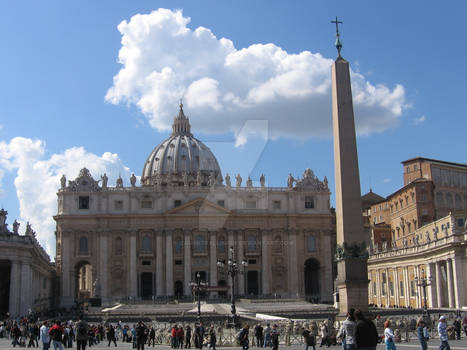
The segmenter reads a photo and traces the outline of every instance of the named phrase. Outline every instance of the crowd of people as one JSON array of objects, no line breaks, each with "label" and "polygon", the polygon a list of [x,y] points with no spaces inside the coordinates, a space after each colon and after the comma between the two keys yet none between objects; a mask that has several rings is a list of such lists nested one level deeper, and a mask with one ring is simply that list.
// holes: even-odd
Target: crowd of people
[{"label": "crowd of people", "polygon": [[[84,350],[103,342],[108,346],[117,347],[117,340],[128,343],[132,343],[132,348],[144,350],[145,345],[154,347],[161,342],[156,340],[156,330],[153,325],[147,326],[141,321],[131,326],[120,322],[115,325],[109,324],[91,324],[80,318],[77,322],[70,321],[62,323],[58,320],[38,322],[29,318],[24,318],[17,320],[8,320],[0,324],[0,338],[8,337],[14,347],[33,347],[38,348],[41,343],[42,350],[72,348],[76,345],[77,350]],[[301,332],[305,350],[316,350],[317,338],[321,338],[320,347],[334,345],[340,342],[343,350],[375,350],[378,343],[384,342],[387,350],[396,350],[396,342],[401,340],[399,334],[393,330],[391,319],[385,320],[382,338],[378,333],[375,323],[364,316],[360,310],[350,309],[338,332],[332,331],[333,327],[331,320],[325,320],[318,327],[314,321],[303,327]],[[214,325],[205,328],[202,322],[194,324],[193,330],[189,324],[185,326],[173,324],[165,335],[170,337],[170,344],[173,349],[186,349],[207,347],[211,350],[216,350],[217,340],[217,333]],[[250,336],[250,324],[245,324],[235,336],[237,344],[244,350],[248,350],[251,344],[258,348],[269,347],[273,350],[278,350],[280,331],[277,323],[271,326],[268,322],[264,327],[258,323],[254,327]],[[446,317],[440,315],[436,327],[440,342],[440,350],[450,350],[449,340],[451,335],[460,340],[462,331],[467,335],[467,316],[461,320],[456,318],[451,326],[448,326]],[[430,339],[429,326],[424,319],[420,318],[417,323],[415,331],[421,350],[427,350],[427,343]]]}]

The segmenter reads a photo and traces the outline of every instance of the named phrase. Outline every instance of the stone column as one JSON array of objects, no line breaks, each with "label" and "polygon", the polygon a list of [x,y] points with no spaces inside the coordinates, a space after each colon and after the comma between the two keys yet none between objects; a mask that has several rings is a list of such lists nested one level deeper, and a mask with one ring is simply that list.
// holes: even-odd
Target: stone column
[{"label": "stone column", "polygon": [[386,283],[387,290],[386,299],[386,305],[389,306],[390,306],[390,281],[389,270],[387,267],[385,270],[386,276],[387,285]]},{"label": "stone column", "polygon": [[172,235],[172,231],[168,230],[166,232],[166,295],[169,296],[173,296],[174,294],[173,271],[173,256]]},{"label": "stone column", "polygon": [[397,267],[394,267],[393,270],[393,279],[394,297],[395,303],[398,307],[400,305],[399,292],[398,273]]},{"label": "stone column", "polygon": [[184,245],[184,285],[185,283],[184,292],[185,296],[191,296],[191,290],[190,283],[192,278],[191,275],[192,266],[191,265],[191,245],[190,238],[191,232],[186,231],[188,232],[184,232],[184,238],[185,236]]},{"label": "stone column", "polygon": [[[241,263],[244,258],[244,234],[243,230],[241,230],[237,232],[237,262],[241,267]],[[241,274],[237,274],[238,281],[237,286],[238,284],[238,294],[242,296],[243,295],[245,295],[245,275]]]},{"label": "stone column", "polygon": [[380,274],[382,273],[378,270],[376,270],[376,275],[377,293],[377,301],[378,307],[380,306],[382,302],[381,303],[382,292],[381,279]]},{"label": "stone column", "polygon": [[448,286],[448,298],[449,308],[454,308],[455,305],[453,291],[454,293],[454,287],[452,273],[452,259],[447,259],[446,262],[446,271]]},{"label": "stone column", "polygon": [[408,308],[411,304],[410,303],[410,298],[409,281],[409,277],[408,266],[405,266],[404,269],[404,277],[405,293],[405,297],[406,305]]},{"label": "stone column", "polygon": [[[211,231],[210,233],[209,231],[210,240],[209,253],[210,251],[209,262],[210,271],[209,284],[211,286],[217,286],[218,279],[217,274],[217,238],[216,233],[215,231]],[[213,295],[217,295],[217,292],[211,292],[211,296]]]},{"label": "stone column", "polygon": [[32,291],[32,270],[31,265],[27,262],[23,262],[21,265],[21,289],[16,293],[20,292],[20,311],[19,309],[21,315],[27,315],[29,310],[33,308]]},{"label": "stone column", "polygon": [[21,289],[21,279],[20,272],[21,268],[20,263],[16,260],[12,260],[11,263],[10,281],[9,304],[9,312],[11,317],[15,317],[20,315],[19,305],[20,303],[19,293]]},{"label": "stone column", "polygon": [[293,297],[298,297],[298,280],[297,251],[297,231],[294,229],[289,231],[288,240],[288,271],[289,283],[288,290],[289,294]]},{"label": "stone column", "polygon": [[156,296],[160,297],[164,296],[165,285],[164,284],[164,276],[163,265],[164,267],[163,258],[163,244],[162,233],[159,229],[156,233]]},{"label": "stone column", "polygon": [[465,298],[464,279],[462,267],[462,257],[456,255],[453,260],[453,271],[454,289],[455,307],[460,310],[464,306]]},{"label": "stone column", "polygon": [[427,272],[427,277],[428,281],[431,281],[429,286],[427,286],[427,297],[428,307],[432,308],[436,306],[435,295],[436,297],[435,280],[435,264],[433,263],[428,263]]},{"label": "stone column", "polygon": [[441,263],[442,262],[438,261],[435,263],[436,281],[436,285],[437,303],[437,307],[440,308],[444,306],[443,304],[443,300],[442,281],[441,267]]},{"label": "stone column", "polygon": [[416,307],[419,308],[421,307],[420,299],[421,299],[420,287],[418,285],[419,277],[420,277],[418,264],[415,266],[414,267],[414,283],[416,290],[415,296],[416,298]]},{"label": "stone column", "polygon": [[130,285],[128,291],[129,289],[129,294],[132,298],[136,298],[138,295],[137,290],[138,292],[138,288],[137,269],[136,267],[137,263],[137,253],[138,247],[137,249],[136,234],[137,232],[134,230],[130,230],[130,250],[129,255],[130,259],[129,270],[129,281]]},{"label": "stone column", "polygon": [[266,295],[270,294],[271,270],[271,265],[269,261],[270,247],[272,246],[269,244],[270,236],[268,230],[262,230],[261,235],[262,233],[262,242],[261,246],[262,252],[261,258],[262,274],[262,295]]},{"label": "stone column", "polygon": [[100,241],[100,251],[99,260],[100,264],[99,269],[99,284],[101,289],[100,292],[100,296],[104,302],[109,296],[108,291],[108,282],[107,278],[109,273],[107,264],[108,260],[108,233],[105,231],[99,231],[100,237],[99,236]]}]

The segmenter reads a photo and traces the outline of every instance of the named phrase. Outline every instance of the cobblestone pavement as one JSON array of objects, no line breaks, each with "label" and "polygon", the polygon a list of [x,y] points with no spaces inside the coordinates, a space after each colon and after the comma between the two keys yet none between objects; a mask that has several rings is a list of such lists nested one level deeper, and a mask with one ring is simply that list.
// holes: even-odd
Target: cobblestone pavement
[{"label": "cobblestone pavement", "polygon": [[[453,340],[449,341],[451,349],[456,350],[467,350],[467,338],[464,338],[460,340]],[[419,343],[414,341],[407,343],[396,343],[396,350],[411,350],[420,349]],[[0,339],[0,349],[3,350],[17,349],[22,347],[13,347],[8,339]],[[304,346],[297,345],[287,346],[279,345],[279,350],[283,349],[292,350],[304,350]],[[117,342],[117,349],[132,349],[132,344],[128,343]],[[438,349],[439,345],[439,341],[435,339],[429,341],[428,349]],[[106,342],[104,342],[86,349],[100,349],[109,348]],[[315,350],[341,350],[341,346],[332,346],[329,348],[318,348]],[[240,347],[218,347],[219,350],[240,350]],[[155,349],[170,350],[170,346],[164,346],[156,345]],[[377,350],[385,350],[385,345],[381,344],[377,346]],[[250,347],[250,350],[260,350],[256,347]],[[155,348],[145,346],[145,349],[153,349]],[[73,344],[73,349],[76,349],[76,343]],[[41,343],[38,349],[42,349],[42,345]],[[112,344],[111,348],[115,348]],[[206,347],[202,349],[208,350]],[[53,350],[53,347],[49,348]]]}]

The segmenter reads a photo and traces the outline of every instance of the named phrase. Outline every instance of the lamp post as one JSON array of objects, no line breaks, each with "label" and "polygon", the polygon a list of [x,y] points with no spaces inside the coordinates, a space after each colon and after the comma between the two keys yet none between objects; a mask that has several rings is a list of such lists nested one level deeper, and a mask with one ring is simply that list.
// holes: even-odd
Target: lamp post
[{"label": "lamp post", "polygon": [[198,308],[197,317],[197,321],[200,322],[201,320],[201,311],[200,294],[203,290],[204,291],[207,285],[207,281],[201,281],[201,276],[199,272],[197,272],[196,275],[196,280],[195,282],[191,282],[190,284],[192,291],[193,294],[196,294],[197,298],[197,304]]},{"label": "lamp post", "polygon": [[231,279],[231,325],[236,328],[238,324],[237,318],[235,302],[235,277],[239,274],[244,274],[245,270],[249,263],[244,259],[240,262],[240,264],[236,262],[235,255],[235,251],[233,247],[229,247],[229,255],[227,264],[226,266],[225,261],[218,260],[217,265],[220,269],[225,269],[228,275]]},{"label": "lamp post", "polygon": [[415,281],[417,286],[422,287],[423,291],[424,306],[423,307],[424,311],[424,315],[427,316],[428,314],[427,302],[426,287],[431,285],[432,278],[430,275],[428,278],[424,276],[423,269],[422,272],[423,277],[417,278],[419,277],[415,277]]}]

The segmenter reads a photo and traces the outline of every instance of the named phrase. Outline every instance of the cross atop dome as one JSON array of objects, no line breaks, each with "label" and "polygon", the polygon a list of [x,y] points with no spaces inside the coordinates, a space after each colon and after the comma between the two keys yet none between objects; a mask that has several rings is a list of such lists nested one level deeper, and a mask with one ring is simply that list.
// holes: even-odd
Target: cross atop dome
[{"label": "cross atop dome", "polygon": [[189,122],[189,120],[185,115],[183,109],[183,105],[182,100],[180,100],[180,104],[179,106],[180,108],[178,116],[175,117],[174,120],[172,127],[173,131],[171,136],[181,135],[185,135],[192,136],[191,131],[191,126]]}]

